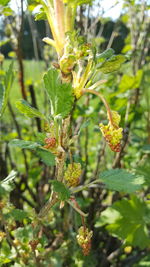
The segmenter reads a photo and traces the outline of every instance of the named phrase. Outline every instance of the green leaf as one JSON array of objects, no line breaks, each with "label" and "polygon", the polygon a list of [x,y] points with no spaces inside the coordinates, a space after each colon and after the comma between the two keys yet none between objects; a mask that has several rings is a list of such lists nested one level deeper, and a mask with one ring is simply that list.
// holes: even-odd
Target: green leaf
[{"label": "green leaf", "polygon": [[10,7],[6,6],[4,8],[3,6],[2,14],[5,16],[9,16],[13,15],[13,11]]},{"label": "green leaf", "polygon": [[112,169],[101,173],[100,178],[104,183],[108,189],[113,190],[114,190],[126,193],[132,193],[136,191],[141,189],[141,188],[144,183],[144,178],[141,176],[137,176],[131,173],[130,173],[123,169]]},{"label": "green leaf", "polygon": [[134,264],[134,267],[149,267],[150,265],[150,255],[145,255],[147,256],[143,256],[137,264]]},{"label": "green leaf", "polygon": [[42,162],[43,162],[48,166],[54,166],[55,164],[55,156],[49,151],[42,149],[39,148],[36,150],[36,154],[40,157]]},{"label": "green leaf", "polygon": [[[112,235],[124,240],[126,244],[129,244],[133,246],[138,246],[142,249],[150,245],[150,240],[146,223],[147,221],[147,216],[149,216],[150,212],[150,211],[145,203],[135,196],[132,196],[131,200],[123,199],[114,203],[111,208],[107,208],[106,210],[101,213],[101,216],[96,223],[97,225],[102,222],[102,224],[108,224],[106,228]],[[112,220],[108,218],[112,218],[113,216],[113,220]],[[118,214],[115,217],[114,214]]]},{"label": "green leaf", "polygon": [[45,114],[43,114],[35,108],[31,107],[25,100],[22,99],[18,101],[17,100],[16,105],[17,109],[22,113],[28,117],[32,118],[34,117],[38,117],[44,120],[46,120],[46,117],[43,115]]},{"label": "green leaf", "polygon": [[5,6],[11,1],[9,0],[1,0],[0,3],[0,5]]},{"label": "green leaf", "polygon": [[5,91],[4,87],[2,83],[0,83],[0,110],[2,110],[3,102],[4,91]]},{"label": "green leaf", "polygon": [[15,179],[15,178],[17,174],[17,172],[13,170],[9,173],[9,174],[5,179],[1,181],[1,184],[6,184],[10,182]]},{"label": "green leaf", "polygon": [[78,133],[79,135],[81,133],[82,129],[86,128],[86,126],[87,128],[90,123],[90,119],[86,120],[82,123],[84,124],[81,124],[80,129]]},{"label": "green leaf", "polygon": [[123,75],[119,85],[119,89],[118,93],[123,93],[127,91],[128,90],[135,89],[139,87],[141,83],[143,75],[143,70],[138,70],[135,76],[133,76],[125,74]]},{"label": "green leaf", "polygon": [[150,167],[149,160],[147,163],[146,160],[142,166],[137,166],[136,170],[135,170],[137,175],[145,177],[144,178],[145,182],[149,187],[150,185]]},{"label": "green leaf", "polygon": [[30,225],[26,225],[23,227],[18,227],[18,228],[14,230],[14,237],[18,239],[19,240],[24,243],[28,243],[30,239],[31,240],[33,237],[33,227],[31,225],[30,223]]},{"label": "green leaf", "polygon": [[5,214],[5,218],[8,219],[9,218],[13,218],[13,220],[17,221],[21,221],[26,218],[28,217],[28,213],[25,211],[18,209],[14,209],[9,212],[10,213]]},{"label": "green leaf", "polygon": [[2,265],[3,267],[3,264],[6,264],[11,262],[13,260],[6,258],[8,257],[0,256],[0,262]]},{"label": "green leaf", "polygon": [[39,132],[35,133],[36,135],[36,141],[43,146],[45,144],[44,140],[46,137],[46,133]]},{"label": "green leaf", "polygon": [[53,186],[53,190],[58,193],[58,195],[61,201],[63,201],[68,200],[70,196],[70,192],[69,190],[62,182],[54,180],[55,181],[51,181],[51,182]]},{"label": "green leaf", "polygon": [[96,58],[97,62],[100,62],[106,59],[108,59],[114,54],[114,50],[111,48],[108,49],[103,52],[104,53],[98,54],[97,53]]},{"label": "green leaf", "polygon": [[121,55],[113,55],[112,57],[103,63],[102,64],[99,68],[101,72],[103,72],[105,74],[112,72],[113,72],[119,69],[122,63],[124,63],[126,59],[125,56]]},{"label": "green leaf", "polygon": [[1,47],[9,42],[10,41],[7,37],[7,39],[0,41],[0,47]]},{"label": "green leaf", "polygon": [[0,116],[2,116],[2,114],[3,114],[7,104],[10,91],[14,78],[13,66],[13,62],[11,62],[11,63],[8,70],[5,75],[4,80],[4,84],[1,83],[0,86]]},{"label": "green leaf", "polygon": [[150,144],[145,144],[142,148],[143,152],[148,153],[150,153]]},{"label": "green leaf", "polygon": [[73,101],[74,97],[73,97],[71,84],[65,83],[62,84],[59,75],[58,71],[55,69],[49,69],[49,70],[44,76],[44,82],[46,90],[47,93],[50,101],[51,107],[51,112],[53,116],[60,115],[64,118],[65,117],[68,115],[71,110],[73,103]]},{"label": "green leaf", "polygon": [[14,180],[16,176],[17,172],[16,173],[13,169],[6,178],[0,182],[0,195],[4,195],[3,196],[7,194],[8,193],[10,193],[13,189],[14,187],[12,183],[11,185],[12,180]]},{"label": "green leaf", "polygon": [[41,146],[40,145],[40,144],[37,143],[33,141],[27,141],[16,139],[11,140],[9,143],[12,147],[13,146],[18,147],[24,149],[29,149],[33,150]]},{"label": "green leaf", "polygon": [[41,4],[41,0],[27,0],[28,5],[34,5]]},{"label": "green leaf", "polygon": [[94,0],[63,0],[63,2],[68,4],[71,5],[76,6],[84,4],[92,4],[92,1]]},{"label": "green leaf", "polygon": [[46,20],[47,19],[46,14],[43,8],[41,7],[38,13],[35,14],[35,21],[40,20]]},{"label": "green leaf", "polygon": [[120,213],[113,208],[114,207],[110,207],[108,208],[101,213],[101,215],[100,220],[97,221],[95,225],[95,227],[101,227],[107,223],[112,224],[113,222],[114,224],[116,220],[120,218]]}]

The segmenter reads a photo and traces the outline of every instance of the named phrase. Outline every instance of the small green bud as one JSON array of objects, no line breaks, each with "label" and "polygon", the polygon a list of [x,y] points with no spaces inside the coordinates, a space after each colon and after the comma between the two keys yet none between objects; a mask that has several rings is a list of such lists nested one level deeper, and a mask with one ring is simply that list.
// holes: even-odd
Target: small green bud
[{"label": "small green bud", "polygon": [[73,55],[65,55],[60,59],[59,63],[61,71],[65,74],[67,74],[71,73],[71,72],[73,69],[75,65],[76,61],[76,57]]}]

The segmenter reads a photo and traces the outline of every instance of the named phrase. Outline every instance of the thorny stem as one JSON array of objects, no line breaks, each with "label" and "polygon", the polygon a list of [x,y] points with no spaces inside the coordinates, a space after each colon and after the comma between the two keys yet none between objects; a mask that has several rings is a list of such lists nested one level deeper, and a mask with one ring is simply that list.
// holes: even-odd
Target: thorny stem
[{"label": "thorny stem", "polygon": [[45,217],[48,213],[52,206],[54,206],[54,205],[58,200],[56,193],[52,191],[51,194],[50,198],[49,199],[42,209],[41,210],[38,215],[38,218],[41,219]]},{"label": "thorny stem", "polygon": [[[64,169],[66,157],[66,153],[65,149],[67,149],[68,145],[69,136],[68,135],[68,129],[70,122],[70,117],[69,117],[64,120],[64,122],[62,132],[62,144],[63,148],[62,150],[56,158],[56,178],[58,181],[62,181],[64,173]],[[59,200],[56,193],[52,191],[51,194],[50,198],[43,208],[41,210],[38,216],[39,220],[40,219],[46,216],[53,205]]]},{"label": "thorny stem", "polygon": [[102,95],[96,91],[95,90],[85,89],[84,88],[83,93],[90,93],[95,95],[99,97],[104,104],[106,108],[108,113],[108,117],[111,124],[113,125],[112,115],[111,110],[108,103],[107,102],[103,96],[104,95]]}]

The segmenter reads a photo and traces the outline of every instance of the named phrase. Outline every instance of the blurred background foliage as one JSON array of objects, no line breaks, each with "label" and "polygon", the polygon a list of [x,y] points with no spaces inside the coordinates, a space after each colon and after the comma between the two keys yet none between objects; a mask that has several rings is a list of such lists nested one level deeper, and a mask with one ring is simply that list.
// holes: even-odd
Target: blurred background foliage
[{"label": "blurred background foliage", "polygon": [[34,216],[33,209],[38,212],[50,195],[51,189],[50,181],[54,176],[55,167],[48,166],[47,161],[42,162],[34,151],[11,147],[8,142],[12,139],[17,138],[29,141],[34,141],[40,138],[40,133],[44,131],[44,124],[37,118],[30,119],[18,113],[14,103],[21,98],[27,100],[33,107],[38,108],[43,114],[49,114],[47,99],[44,91],[42,77],[47,69],[56,58],[53,48],[43,43],[42,38],[46,36],[52,37],[46,21],[37,19],[44,17],[36,15],[36,22],[31,12],[33,6],[21,1],[17,11],[11,10],[9,0],[2,0],[1,6],[0,33],[0,75],[3,80],[11,62],[14,62],[13,69],[15,76],[11,89],[8,104],[1,122],[0,160],[1,164],[1,180],[8,176],[11,170],[15,170],[11,177],[15,176],[14,182],[0,184],[0,209],[6,216],[0,215],[1,221],[0,242],[0,266],[33,266],[80,267],[95,266],[99,267],[116,266],[132,267],[150,266],[150,193],[149,189],[150,181],[150,63],[150,22],[149,15],[150,5],[149,1],[124,0],[120,16],[115,21],[105,15],[101,5],[101,1],[93,1],[92,5],[79,6],[76,21],[76,28],[81,34],[86,36],[88,42],[93,44],[99,52],[111,47],[117,54],[121,53],[126,54],[128,59],[119,70],[111,74],[98,74],[97,79],[107,79],[106,83],[101,86],[101,90],[110,104],[112,110],[118,111],[121,115],[121,125],[124,129],[124,138],[122,144],[121,152],[116,154],[107,147],[98,127],[100,122],[105,122],[106,115],[102,105],[95,96],[87,96],[78,101],[74,108],[73,117],[73,132],[76,133],[81,129],[74,151],[76,161],[81,163],[84,171],[81,180],[81,184],[90,182],[98,178],[102,172],[114,168],[123,168],[144,179],[142,187],[136,194],[111,191],[100,185],[92,187],[77,194],[77,201],[84,212],[89,214],[87,221],[88,227],[94,231],[91,253],[87,256],[83,256],[76,242],[76,233],[81,223],[80,215],[74,213],[71,207],[67,206],[60,210],[57,204],[48,214],[48,219],[43,222],[42,229],[38,234],[38,242],[33,250],[32,242],[36,235],[32,221]]}]

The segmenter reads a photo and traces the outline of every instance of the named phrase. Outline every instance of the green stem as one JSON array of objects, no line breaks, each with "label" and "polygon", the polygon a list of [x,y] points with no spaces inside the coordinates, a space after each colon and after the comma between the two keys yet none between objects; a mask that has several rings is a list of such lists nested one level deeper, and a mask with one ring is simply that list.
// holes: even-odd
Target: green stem
[{"label": "green stem", "polygon": [[65,28],[64,24],[65,26],[64,17],[64,5],[62,0],[54,0],[54,7],[55,17],[57,29],[58,35],[62,43],[64,44],[65,36]]},{"label": "green stem", "polygon": [[112,115],[111,110],[108,103],[107,102],[103,96],[104,95],[102,95],[96,91],[95,90],[85,89],[84,88],[83,93],[90,93],[95,95],[99,97],[105,106],[107,110],[108,114],[108,117],[111,124],[112,126],[114,124],[112,119]]},{"label": "green stem", "polygon": [[76,12],[76,8],[69,5],[67,5],[65,9],[65,32],[72,31],[74,30],[74,25]]},{"label": "green stem", "polygon": [[56,193],[52,191],[51,195],[49,199],[42,209],[41,210],[38,215],[38,218],[41,219],[45,217],[48,213],[52,206],[54,206],[55,203],[59,201],[58,200]]},{"label": "green stem", "polygon": [[74,194],[75,193],[77,193],[81,191],[88,188],[92,185],[98,183],[102,182],[99,180],[101,179],[96,179],[96,180],[88,184],[82,185],[84,186],[79,186],[75,188],[74,188],[70,191]]},{"label": "green stem", "polygon": [[70,201],[68,199],[67,203],[73,207],[81,216],[86,217],[89,215],[87,214],[86,214],[83,212],[76,206]]}]

